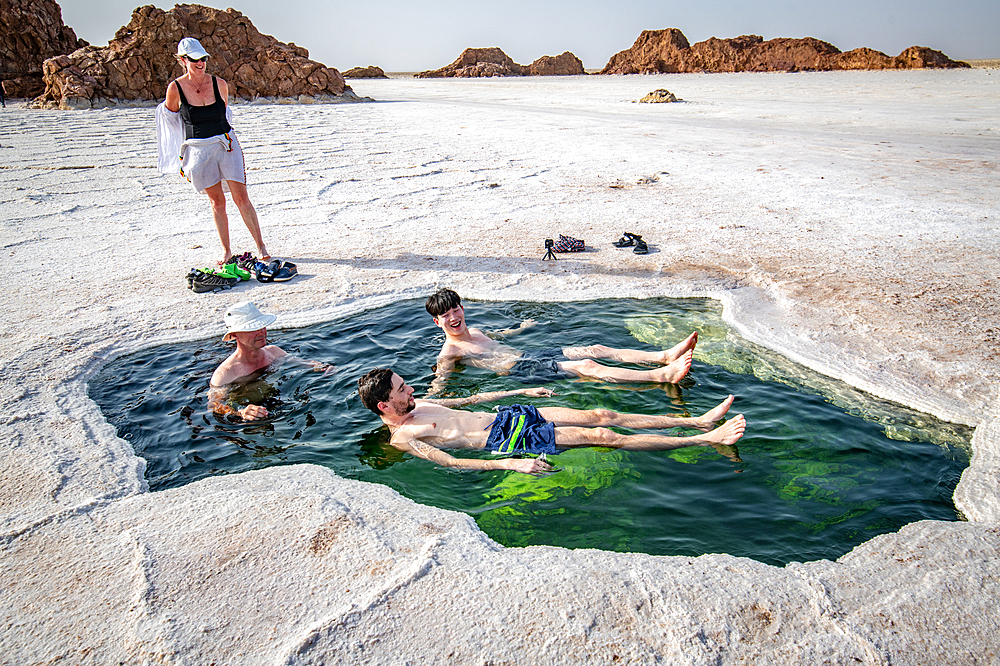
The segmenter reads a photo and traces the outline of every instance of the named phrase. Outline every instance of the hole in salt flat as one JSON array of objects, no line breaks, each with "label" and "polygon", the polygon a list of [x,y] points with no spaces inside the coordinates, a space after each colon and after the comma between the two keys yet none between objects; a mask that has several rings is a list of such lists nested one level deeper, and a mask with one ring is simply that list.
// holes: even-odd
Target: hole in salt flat
[{"label": "hole in salt flat", "polygon": [[[555,382],[553,399],[520,399],[531,404],[642,413],[701,414],[732,393],[737,397],[731,413],[746,414],[747,434],[737,445],[741,463],[702,447],[650,453],[594,449],[573,449],[551,459],[561,471],[539,478],[507,472],[465,472],[441,468],[388,447],[388,431],[361,405],[355,390],[357,377],[373,367],[392,367],[423,395],[433,376],[432,367],[443,338],[418,301],[407,301],[312,327],[270,331],[272,342],[298,357],[335,363],[341,370],[331,378],[290,363],[233,393],[243,401],[263,401],[272,414],[264,423],[231,424],[207,412],[206,393],[211,372],[231,350],[217,339],[155,347],[111,362],[90,385],[90,394],[117,430],[148,463],[147,476],[153,491],[178,486],[209,476],[295,463],[323,464],[345,477],[389,485],[417,502],[469,513],[489,536],[508,547],[539,544],[688,556],[721,551],[773,564],[839,557],[866,540],[921,519],[957,520],[951,495],[969,458],[971,429],[888,403],[808,370],[740,338],[722,322],[719,304],[707,299],[615,300],[569,303],[465,302],[469,324],[486,330],[506,328],[532,317],[541,324],[508,341],[521,349],[598,344],[625,348],[668,349],[694,329],[701,334],[691,374],[677,385],[610,384],[573,380]],[[516,380],[471,367],[460,367],[448,382],[448,393],[458,395],[518,387]],[[464,450],[457,455],[490,456]]]}]

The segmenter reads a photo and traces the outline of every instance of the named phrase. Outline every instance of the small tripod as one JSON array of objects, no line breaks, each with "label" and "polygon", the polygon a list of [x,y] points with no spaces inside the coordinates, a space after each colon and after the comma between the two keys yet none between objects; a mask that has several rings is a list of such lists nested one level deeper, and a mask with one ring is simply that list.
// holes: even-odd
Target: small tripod
[{"label": "small tripod", "polygon": [[554,243],[552,239],[545,239],[545,246],[547,251],[542,260],[558,260],[554,253],[553,250]]}]

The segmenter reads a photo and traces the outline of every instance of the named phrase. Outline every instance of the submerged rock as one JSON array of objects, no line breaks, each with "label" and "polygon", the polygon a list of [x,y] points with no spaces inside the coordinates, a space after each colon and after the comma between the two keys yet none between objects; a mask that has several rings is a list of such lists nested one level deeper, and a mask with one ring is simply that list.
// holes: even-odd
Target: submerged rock
[{"label": "submerged rock", "polygon": [[809,37],[798,39],[781,38],[764,41],[759,35],[745,35],[729,39],[713,38],[691,45],[679,29],[644,30],[630,49],[618,53],[611,58],[600,74],[646,74],[665,73],[807,71],[874,69],[961,68],[969,64],[952,60],[939,51],[919,46],[910,47],[894,58],[865,47],[844,53],[831,44]]},{"label": "submerged rock", "polygon": [[327,101],[359,101],[339,71],[308,59],[308,50],[291,43],[286,44],[259,32],[248,18],[234,9],[220,10],[198,5],[178,5],[166,12],[150,4],[134,10],[130,24],[119,29],[107,47],[87,47],[45,61],[43,68],[45,92],[31,103],[36,108],[85,109],[117,104],[142,105],[162,98],[169,82],[185,72],[175,57],[177,42],[184,37],[197,37],[211,55],[209,72],[228,80],[231,96],[248,100],[260,98],[308,98]]}]

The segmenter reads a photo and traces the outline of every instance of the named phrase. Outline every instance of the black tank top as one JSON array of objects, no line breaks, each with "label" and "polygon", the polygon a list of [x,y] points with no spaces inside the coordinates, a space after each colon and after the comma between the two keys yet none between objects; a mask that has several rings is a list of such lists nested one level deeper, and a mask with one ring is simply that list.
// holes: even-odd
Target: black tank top
[{"label": "black tank top", "polygon": [[187,101],[179,82],[175,80],[181,102],[180,113],[185,127],[185,139],[198,138],[208,138],[226,133],[232,130],[226,118],[226,103],[220,97],[216,76],[212,76],[214,99],[212,104],[198,106],[190,105]]}]

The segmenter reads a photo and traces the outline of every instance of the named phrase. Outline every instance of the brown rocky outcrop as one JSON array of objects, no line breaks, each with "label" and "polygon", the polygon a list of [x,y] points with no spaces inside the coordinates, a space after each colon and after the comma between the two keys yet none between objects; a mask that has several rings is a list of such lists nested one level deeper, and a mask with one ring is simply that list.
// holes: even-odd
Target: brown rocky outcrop
[{"label": "brown rocky outcrop", "polygon": [[42,67],[45,60],[54,56],[69,53],[87,45],[86,41],[77,38],[73,30],[63,24],[61,9],[55,0],[0,0],[0,77],[8,97],[34,97],[44,90],[42,79]]},{"label": "brown rocky outcrop", "polygon": [[679,29],[671,28],[665,30],[643,31],[630,49],[615,54],[600,73],[605,74],[634,74],[714,72],[821,71],[855,69],[900,69],[969,67],[966,63],[953,61],[940,52],[924,47],[913,46],[894,58],[869,48],[861,48],[844,53],[831,44],[813,38],[764,40],[758,35],[746,35],[730,39],[713,38],[691,45]]},{"label": "brown rocky outcrop", "polygon": [[893,68],[900,69],[945,68],[967,68],[971,66],[967,63],[952,60],[940,51],[920,46],[913,46],[906,49],[893,59]]},{"label": "brown rocky outcrop", "polygon": [[415,78],[476,77],[515,76],[541,76],[585,74],[582,62],[573,54],[567,51],[558,56],[543,56],[528,66],[517,64],[498,47],[488,48],[467,48],[453,63],[437,70],[430,70],[414,74]]},{"label": "brown rocky outcrop", "polygon": [[381,68],[376,66],[369,66],[367,67],[356,67],[343,72],[344,79],[385,79],[389,78]]},{"label": "brown rocky outcrop", "polygon": [[681,31],[675,28],[669,28],[664,30],[643,31],[630,49],[614,54],[600,74],[672,73],[681,71],[676,64],[690,48],[690,44]]},{"label": "brown rocky outcrop", "polygon": [[70,109],[99,107],[116,104],[139,105],[161,99],[169,82],[185,72],[175,57],[177,42],[184,37],[196,37],[211,55],[209,72],[227,79],[231,96],[245,100],[266,99],[296,99],[301,102],[330,101],[359,101],[339,71],[308,59],[308,50],[291,43],[286,44],[259,32],[247,17],[234,9],[220,10],[198,5],[181,4],[166,12],[151,5],[136,8],[129,24],[120,28],[106,48],[89,46],[45,61],[43,68],[45,92],[31,104],[36,107]]},{"label": "brown rocky outcrop", "polygon": [[525,74],[525,67],[516,63],[498,47],[468,48],[452,63],[440,69],[420,72],[414,75],[415,78],[482,77],[507,76],[521,76]]},{"label": "brown rocky outcrop", "polygon": [[532,63],[528,68],[528,74],[534,76],[550,76],[581,75],[586,74],[582,62],[572,53],[567,51],[558,56],[543,56]]}]

